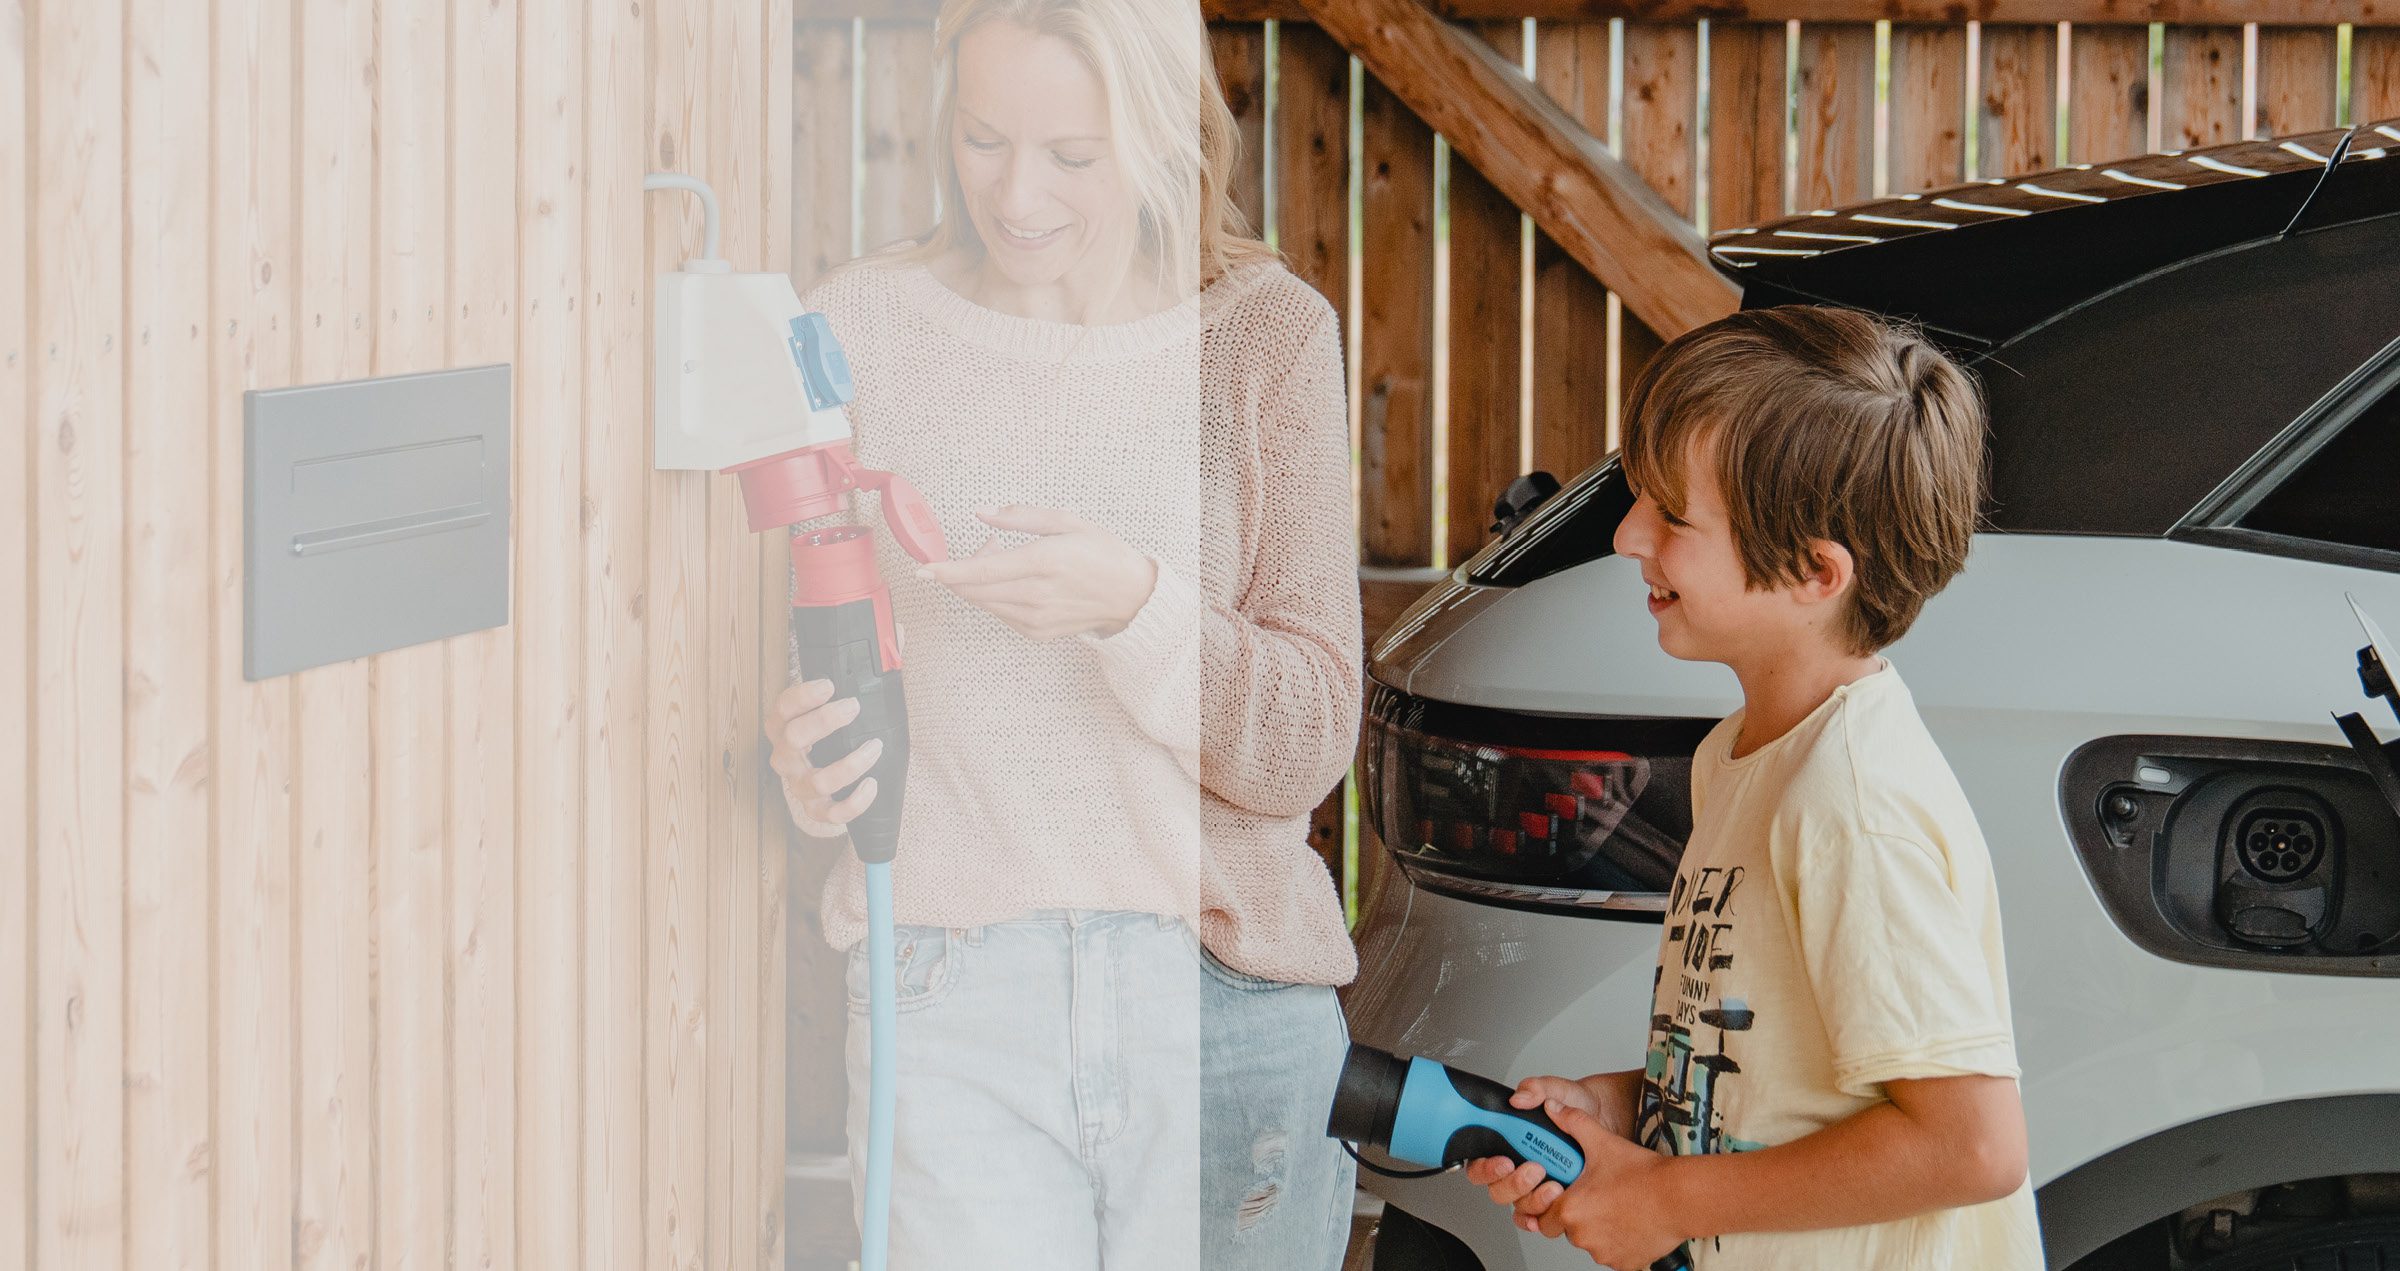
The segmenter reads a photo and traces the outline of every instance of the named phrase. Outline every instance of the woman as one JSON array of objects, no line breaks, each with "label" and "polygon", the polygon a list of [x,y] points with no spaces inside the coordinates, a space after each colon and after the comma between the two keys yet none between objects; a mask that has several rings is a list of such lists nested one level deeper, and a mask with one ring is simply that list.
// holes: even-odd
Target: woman
[{"label": "woman", "polygon": [[[1248,232],[1226,194],[1236,135],[1191,0],[949,0],[937,21],[935,152],[943,216],[929,234],[836,271],[808,295],[845,343],[860,391],[851,411],[860,459],[916,483],[964,556],[919,570],[883,536],[882,558],[906,641],[912,742],[894,890],[901,999],[893,1267],[1337,1268],[1347,1239],[1353,1169],[1322,1131],[1346,1040],[1333,989],[1356,971],[1334,887],[1306,842],[1307,814],[1339,780],[1355,745],[1361,653],[1341,338],[1331,307]],[[794,819],[831,836],[877,797],[872,780],[873,744],[816,771],[807,752],[855,711],[806,678],[780,696],[767,724]],[[864,1132],[863,891],[859,866],[847,857],[829,881],[822,909],[829,940],[850,950],[853,1168]]]}]

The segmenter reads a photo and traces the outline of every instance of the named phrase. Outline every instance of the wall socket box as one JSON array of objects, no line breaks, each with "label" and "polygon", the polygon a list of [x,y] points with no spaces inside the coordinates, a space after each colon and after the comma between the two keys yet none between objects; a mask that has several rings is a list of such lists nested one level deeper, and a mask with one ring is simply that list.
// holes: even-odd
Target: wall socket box
[{"label": "wall socket box", "polygon": [[510,590],[510,457],[511,367],[498,365],[250,392],[245,395],[245,677],[253,681],[506,624]]}]

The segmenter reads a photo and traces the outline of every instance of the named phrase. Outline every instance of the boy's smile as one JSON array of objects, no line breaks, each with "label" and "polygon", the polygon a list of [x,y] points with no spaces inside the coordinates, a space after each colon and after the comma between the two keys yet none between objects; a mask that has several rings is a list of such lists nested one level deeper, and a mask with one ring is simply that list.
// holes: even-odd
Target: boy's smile
[{"label": "boy's smile", "polygon": [[1618,527],[1613,543],[1618,554],[1637,560],[1648,588],[1648,611],[1659,623],[1659,641],[1668,654],[1690,660],[1736,661],[1746,644],[1789,621],[1789,615],[1767,611],[1781,608],[1778,592],[1750,588],[1715,475],[1715,444],[1705,434],[1695,440],[1684,466],[1680,514],[1669,511],[1660,491],[1639,489],[1634,507]]}]

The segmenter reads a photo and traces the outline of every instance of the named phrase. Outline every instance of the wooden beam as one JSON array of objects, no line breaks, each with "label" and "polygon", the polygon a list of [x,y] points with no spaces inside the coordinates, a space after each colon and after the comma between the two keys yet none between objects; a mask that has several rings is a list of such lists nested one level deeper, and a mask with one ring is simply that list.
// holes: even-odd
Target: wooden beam
[{"label": "wooden beam", "polygon": [[[1545,21],[1630,19],[1654,22],[1751,21],[1958,23],[1973,20],[1995,23],[2143,24],[2161,22],[2201,25],[2254,22],[2270,26],[2330,26],[2343,23],[2400,28],[2400,0],[1434,0],[1427,6],[1440,17],[1458,21],[1508,20],[1529,17]],[[793,0],[800,20],[859,17],[882,20],[933,20],[939,0]],[[1201,0],[1202,14],[1211,21],[1309,20],[1303,0]]]},{"label": "wooden beam", "polygon": [[1315,19],[1471,164],[1654,329],[1667,339],[1730,312],[1738,306],[1739,289],[1709,266],[1699,234],[1584,128],[1480,39],[1435,17],[1415,0],[1307,0]]}]

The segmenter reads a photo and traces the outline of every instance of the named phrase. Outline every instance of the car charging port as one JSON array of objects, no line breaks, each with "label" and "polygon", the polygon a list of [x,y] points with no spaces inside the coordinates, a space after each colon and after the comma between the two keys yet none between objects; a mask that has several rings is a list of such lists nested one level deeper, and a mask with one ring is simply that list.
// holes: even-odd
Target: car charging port
[{"label": "car charging port", "polygon": [[2298,973],[2400,976],[2400,821],[2352,749],[2343,746],[2231,738],[2151,735],[2105,737],[2079,748],[2066,763],[2060,793],[2078,855],[2111,917],[2139,945],[2160,956],[2193,964]]},{"label": "car charging port", "polygon": [[2243,866],[2257,880],[2274,885],[2306,878],[2322,860],[2327,834],[2321,819],[2314,813],[2286,807],[2267,806],[2249,811],[2236,827],[2231,838]]},{"label": "car charging port", "polygon": [[2326,863],[2336,853],[2336,817],[2324,799],[2296,787],[2270,787],[2246,793],[2225,815],[2216,899],[2217,917],[2227,933],[2243,943],[2272,950],[2300,946],[2320,939],[2337,906],[2337,883],[2343,871]]}]

